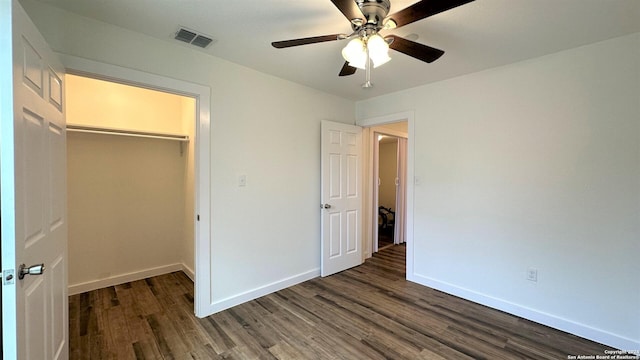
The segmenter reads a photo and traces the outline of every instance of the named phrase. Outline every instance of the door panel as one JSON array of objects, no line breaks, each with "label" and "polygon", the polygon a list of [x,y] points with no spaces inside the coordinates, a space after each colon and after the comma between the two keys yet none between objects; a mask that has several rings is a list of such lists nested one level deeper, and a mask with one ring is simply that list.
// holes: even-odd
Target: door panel
[{"label": "door panel", "polygon": [[30,88],[41,97],[43,96],[43,63],[42,58],[38,52],[25,37],[21,37],[21,48],[17,49],[18,57],[22,52],[23,56],[23,83]]},{"label": "door panel", "polygon": [[347,227],[346,231],[347,235],[346,240],[346,253],[350,254],[358,251],[360,247],[358,243],[359,239],[359,227],[360,225],[358,220],[359,218],[359,211],[352,210],[346,212],[346,227]]},{"label": "door panel", "polygon": [[341,230],[342,226],[341,215],[340,213],[334,213],[330,214],[329,213],[330,231],[329,229],[330,243],[330,251],[329,256],[331,260],[342,255],[342,240],[341,238],[342,234]]},{"label": "door panel", "polygon": [[65,211],[66,197],[66,193],[59,190],[66,188],[66,168],[60,164],[66,164],[65,139],[65,135],[64,130],[54,124],[49,124],[49,147],[48,151],[49,155],[49,177],[48,191],[49,201],[49,212],[48,216],[50,229],[53,232],[58,227],[63,225]]},{"label": "door panel", "polygon": [[47,315],[46,306],[46,294],[44,277],[40,277],[34,279],[24,292],[25,314],[25,328],[24,332],[29,335],[29,342],[26,348],[26,359],[47,359],[46,344],[47,329],[45,320]]},{"label": "door panel", "polygon": [[50,68],[49,71],[49,99],[50,103],[54,105],[58,110],[62,112],[62,106],[63,92],[62,81],[58,75],[54,70]]},{"label": "door panel", "polygon": [[361,229],[361,208],[362,204],[361,183],[362,166],[361,161],[361,128],[356,126],[338,123],[322,121],[322,142],[321,157],[322,167],[321,171],[322,187],[321,191],[322,197],[321,235],[322,241],[321,275],[326,276],[362,264]]},{"label": "door panel", "polygon": [[[3,356],[9,359],[68,359],[68,316],[66,244],[67,240],[66,209],[66,137],[64,112],[64,71],[53,53],[17,1],[0,1],[0,14],[3,32],[12,36],[0,37],[0,48],[13,50],[0,54],[0,112],[2,127],[0,146],[2,151],[1,183],[2,189],[2,260],[3,274],[2,297],[2,336]],[[45,271],[41,275],[29,274],[19,279],[20,264],[29,266],[43,263]]]},{"label": "door panel", "polygon": [[[25,247],[28,248],[43,238],[45,234],[43,213],[44,201],[43,184],[44,178],[40,172],[44,165],[44,146],[45,146],[43,134],[44,126],[44,118],[32,112],[27,109],[23,109],[22,124],[23,122],[23,148],[15,153],[19,155],[17,163],[22,164],[22,192],[24,195],[24,214],[23,230]],[[26,166],[28,160],[30,166]]]},{"label": "door panel", "polygon": [[[68,301],[66,287],[67,287],[66,274],[66,265],[64,256],[60,256],[48,267],[51,274],[52,281],[51,292],[49,296],[51,300],[52,318],[52,332],[51,336],[52,348],[54,354],[62,354],[67,344],[66,339],[68,326],[68,322],[66,316],[68,309]],[[61,359],[65,359],[65,357],[57,357]]]}]

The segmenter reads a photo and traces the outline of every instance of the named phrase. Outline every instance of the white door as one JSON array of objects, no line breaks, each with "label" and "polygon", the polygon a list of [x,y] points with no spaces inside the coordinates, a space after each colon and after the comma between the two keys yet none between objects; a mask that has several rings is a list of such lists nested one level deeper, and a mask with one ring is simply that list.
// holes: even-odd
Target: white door
[{"label": "white door", "polygon": [[362,182],[362,131],[360,127],[346,124],[323,121],[321,127],[322,134],[321,147],[321,276],[327,276],[361,264],[362,260],[362,243],[361,239],[362,221],[362,196],[361,192]]},{"label": "white door", "polygon": [[[2,189],[1,207],[2,293],[2,342],[4,359],[68,359],[67,247],[66,188],[66,140],[64,112],[63,69],[46,43],[17,1],[0,1],[0,66],[1,172],[0,177]],[[44,273],[37,275],[37,268],[32,268],[33,274],[20,277],[20,264],[31,265],[44,264]]]}]

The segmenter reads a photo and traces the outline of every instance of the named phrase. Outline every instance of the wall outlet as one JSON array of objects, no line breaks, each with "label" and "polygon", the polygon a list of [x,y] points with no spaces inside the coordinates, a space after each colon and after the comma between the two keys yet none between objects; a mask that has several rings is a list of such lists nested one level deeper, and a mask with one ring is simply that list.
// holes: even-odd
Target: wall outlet
[{"label": "wall outlet", "polygon": [[243,174],[238,176],[238,186],[241,187],[245,187],[247,184],[247,176]]},{"label": "wall outlet", "polygon": [[538,270],[535,268],[530,267],[530,268],[527,269],[526,275],[526,279],[533,282],[537,282],[538,276]]}]

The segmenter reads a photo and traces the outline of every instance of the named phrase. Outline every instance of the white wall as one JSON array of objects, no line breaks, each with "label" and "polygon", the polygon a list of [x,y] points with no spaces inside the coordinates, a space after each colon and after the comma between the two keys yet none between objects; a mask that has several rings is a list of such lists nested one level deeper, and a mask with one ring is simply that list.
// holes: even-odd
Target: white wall
[{"label": "white wall", "polygon": [[68,242],[69,260],[69,278],[70,294],[137,279],[132,274],[179,264],[183,240],[184,218],[184,158],[180,156],[178,144],[174,141],[79,133],[67,133],[67,159],[69,238]]},{"label": "white wall", "polygon": [[[354,124],[354,102],[267,75],[184,47],[71,14],[34,1],[23,1],[23,5],[55,51],[200,84],[211,87],[211,207],[212,294],[215,302],[232,304],[234,300],[259,289],[293,280],[302,280],[319,274],[320,242],[320,220],[318,208],[320,193],[320,120],[324,119]],[[237,187],[238,177],[241,173],[247,176],[247,187]]]},{"label": "white wall", "polygon": [[[414,273],[408,275],[412,280],[622,348],[635,349],[640,348],[640,260],[640,58],[640,34],[634,34],[357,103],[357,119],[364,119],[415,109],[415,174],[421,181],[415,188]],[[529,266],[539,269],[537,284],[524,278]]]}]

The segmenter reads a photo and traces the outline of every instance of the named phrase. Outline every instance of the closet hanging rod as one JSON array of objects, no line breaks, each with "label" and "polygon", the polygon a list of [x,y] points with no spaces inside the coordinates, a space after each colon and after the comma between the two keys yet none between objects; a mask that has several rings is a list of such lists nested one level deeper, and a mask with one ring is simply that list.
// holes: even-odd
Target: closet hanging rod
[{"label": "closet hanging rod", "polygon": [[146,138],[161,139],[185,142],[189,141],[189,135],[175,134],[159,133],[119,129],[74,125],[68,124],[66,127],[68,131],[75,132],[99,134],[114,135]]}]

